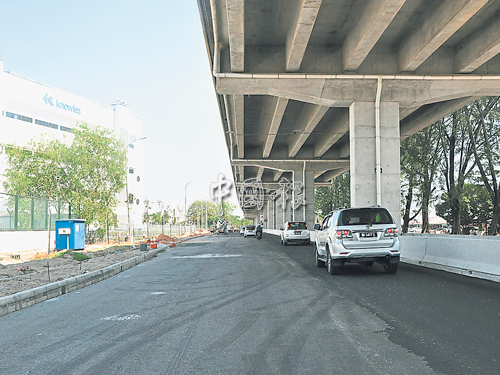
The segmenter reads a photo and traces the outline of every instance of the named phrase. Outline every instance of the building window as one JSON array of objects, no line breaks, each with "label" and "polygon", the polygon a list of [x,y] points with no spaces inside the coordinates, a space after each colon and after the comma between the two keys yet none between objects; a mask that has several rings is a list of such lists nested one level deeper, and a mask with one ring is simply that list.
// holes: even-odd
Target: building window
[{"label": "building window", "polygon": [[129,168],[129,174],[134,174],[134,169],[133,168]]},{"label": "building window", "polygon": [[58,125],[43,121],[36,119],[35,120],[35,124],[36,124],[47,127],[54,129],[58,129]]},{"label": "building window", "polygon": [[17,114],[12,113],[10,112],[6,112],[6,117],[7,117],[23,121],[31,123],[33,122],[33,119],[29,117]]},{"label": "building window", "polygon": [[72,128],[66,127],[61,125],[60,128],[61,131],[64,131],[72,133]]}]

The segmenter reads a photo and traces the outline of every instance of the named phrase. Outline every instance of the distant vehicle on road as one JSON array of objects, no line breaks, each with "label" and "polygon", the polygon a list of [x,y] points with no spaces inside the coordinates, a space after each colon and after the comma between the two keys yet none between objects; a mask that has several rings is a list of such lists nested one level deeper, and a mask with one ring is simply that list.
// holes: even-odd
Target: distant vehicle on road
[{"label": "distant vehicle on road", "polygon": [[254,236],[255,238],[256,232],[255,233],[256,228],[255,225],[247,225],[244,234],[245,239],[246,238],[249,236]]},{"label": "distant vehicle on road", "polygon": [[244,234],[246,227],[247,226],[242,226],[240,229],[240,235],[244,235]]},{"label": "distant vehicle on road", "polygon": [[223,219],[220,219],[217,224],[217,233],[220,234],[228,234],[227,221]]},{"label": "distant vehicle on road", "polygon": [[400,258],[400,244],[398,236],[398,229],[391,215],[385,208],[377,207],[365,207],[363,208],[349,208],[336,210],[328,214],[321,224],[316,224],[314,228],[318,230],[315,242],[315,260],[318,267],[326,266],[330,275],[339,274],[341,267],[348,263],[359,263],[370,267],[376,262],[382,263],[387,273],[396,273]]},{"label": "distant vehicle on road", "polygon": [[285,246],[290,243],[294,243],[310,244],[310,231],[308,230],[308,226],[306,222],[300,221],[296,221],[294,222],[286,222],[280,234],[281,244]]}]

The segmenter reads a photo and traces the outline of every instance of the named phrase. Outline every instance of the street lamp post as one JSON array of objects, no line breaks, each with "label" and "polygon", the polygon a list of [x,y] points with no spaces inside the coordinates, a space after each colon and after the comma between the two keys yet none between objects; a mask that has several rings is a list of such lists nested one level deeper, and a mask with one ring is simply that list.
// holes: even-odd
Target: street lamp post
[{"label": "street lamp post", "polygon": [[126,178],[126,201],[127,205],[128,231],[128,237],[130,242],[131,235],[130,231],[131,227],[130,222],[130,209],[129,205],[130,205],[129,199],[128,186],[128,176],[129,172],[128,159],[128,149],[134,142],[146,139],[148,137],[141,137],[143,138],[136,139],[132,141],[126,146],[127,153],[127,157]]},{"label": "street lamp post", "polygon": [[164,225],[163,210],[163,203],[161,203],[161,222],[162,230],[162,234],[164,234],[163,225],[164,227],[163,223]]},{"label": "street lamp post", "polygon": [[187,193],[186,195],[187,191],[187,186],[191,183],[196,181],[190,181],[186,183],[185,188],[185,212],[184,210],[185,216],[185,223],[186,225],[187,217]]}]

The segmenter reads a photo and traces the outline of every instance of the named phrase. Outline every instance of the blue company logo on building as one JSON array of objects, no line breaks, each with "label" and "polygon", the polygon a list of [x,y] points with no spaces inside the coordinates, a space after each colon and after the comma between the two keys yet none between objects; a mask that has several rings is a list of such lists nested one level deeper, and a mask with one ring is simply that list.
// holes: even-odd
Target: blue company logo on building
[{"label": "blue company logo on building", "polygon": [[54,104],[53,97],[48,97],[48,93],[47,92],[43,98],[43,99],[46,105],[54,106],[70,112],[72,112],[76,114],[81,114],[81,109],[73,105],[66,104],[61,102],[57,99],[55,99],[55,103]]}]

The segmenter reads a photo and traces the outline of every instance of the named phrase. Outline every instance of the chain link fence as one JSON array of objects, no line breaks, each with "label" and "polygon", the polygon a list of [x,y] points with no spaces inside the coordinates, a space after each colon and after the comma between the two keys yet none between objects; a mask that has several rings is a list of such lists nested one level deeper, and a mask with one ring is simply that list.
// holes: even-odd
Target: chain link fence
[{"label": "chain link fence", "polygon": [[50,213],[50,223],[51,229],[55,229],[55,220],[62,219],[72,219],[70,204],[66,202],[54,201],[47,199],[0,193],[0,231],[26,231],[47,230],[49,223],[49,211]]},{"label": "chain link fence", "polygon": [[[77,218],[72,214],[70,204],[66,202],[48,200],[47,199],[0,193],[0,231],[42,231],[48,229],[49,221],[49,209],[50,211],[50,229],[55,231],[55,221],[61,219],[70,219]],[[198,229],[195,225],[174,225],[170,224],[158,225],[148,225],[144,224],[140,226],[135,226],[131,229],[133,240],[136,243],[156,237],[160,233],[173,237],[180,237],[186,234],[193,233]],[[99,242],[108,242],[116,243],[129,242],[128,235],[128,228],[125,224],[115,228],[97,228],[87,227],[86,234],[86,243],[91,244]]]},{"label": "chain link fence", "polygon": [[[131,230],[134,244],[145,240],[154,238],[161,233],[171,237],[180,237],[186,234],[194,233],[197,229],[195,225],[173,225],[169,224],[159,225],[152,225],[146,226],[145,224],[141,226],[134,226]],[[125,224],[116,228],[110,228],[107,232],[99,229],[89,230],[86,237],[86,243],[90,244],[98,242],[107,242],[120,244],[122,242],[128,242],[128,229]]]}]

